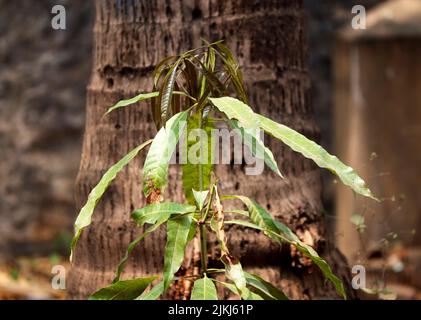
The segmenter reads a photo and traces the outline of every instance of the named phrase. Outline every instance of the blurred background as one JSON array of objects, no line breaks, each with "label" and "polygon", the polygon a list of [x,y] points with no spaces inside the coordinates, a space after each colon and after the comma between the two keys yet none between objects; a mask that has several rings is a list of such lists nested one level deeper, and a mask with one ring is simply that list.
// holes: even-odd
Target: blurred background
[{"label": "blurred background", "polygon": [[[419,230],[421,223],[421,149],[421,0],[356,0],[305,0],[308,18],[310,52],[309,67],[312,83],[313,108],[321,133],[321,144],[359,171],[382,201],[378,204],[360,199],[341,187],[330,174],[323,173],[324,188],[323,201],[331,233],[352,266],[363,265],[367,270],[369,292],[361,298],[402,299],[421,299],[421,237]],[[84,126],[85,89],[90,77],[94,9],[91,1],[79,0],[58,1],[40,0],[36,2],[0,0],[0,299],[65,298],[65,292],[51,289],[52,266],[59,264],[66,266],[73,221],[76,215],[74,204],[74,183],[79,164]],[[51,8],[57,4],[64,4],[67,15],[67,31],[56,31],[51,28]],[[367,30],[355,30],[351,28],[353,5],[363,5],[367,11]]]}]

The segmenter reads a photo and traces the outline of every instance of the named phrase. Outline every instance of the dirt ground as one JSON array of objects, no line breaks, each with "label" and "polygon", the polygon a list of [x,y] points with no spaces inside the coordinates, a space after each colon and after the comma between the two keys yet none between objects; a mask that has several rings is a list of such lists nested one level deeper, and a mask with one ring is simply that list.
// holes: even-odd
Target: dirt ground
[{"label": "dirt ground", "polygon": [[52,273],[53,266],[58,265],[62,265],[67,271],[70,265],[64,258],[54,255],[49,257],[33,258],[20,258],[16,261],[0,262],[0,300],[14,300],[18,299],[22,300],[55,299],[66,299],[66,290],[53,289],[52,284],[53,277],[58,273]]}]

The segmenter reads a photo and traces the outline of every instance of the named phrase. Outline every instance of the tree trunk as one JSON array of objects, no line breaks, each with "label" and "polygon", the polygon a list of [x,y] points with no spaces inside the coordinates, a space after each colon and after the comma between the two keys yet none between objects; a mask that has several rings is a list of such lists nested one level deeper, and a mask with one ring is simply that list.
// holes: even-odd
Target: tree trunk
[{"label": "tree trunk", "polygon": [[[135,1],[97,0],[96,5],[97,15],[95,29],[94,69],[88,94],[86,128],[82,158],[77,184],[77,203],[79,207],[85,202],[89,192],[106,170],[132,148],[154,135],[155,131],[149,111],[145,106],[126,108],[102,119],[106,108],[122,98],[152,89],[150,74],[157,62],[164,57],[199,46],[201,37],[210,40],[226,39],[227,44],[238,58],[243,69],[251,103],[256,111],[291,126],[311,138],[315,138],[317,132],[310,106],[310,86],[306,63],[307,59],[306,31],[304,27],[304,15],[301,1],[292,0],[238,1],[197,0],[169,1],[161,0]],[[278,143],[270,141],[269,145],[278,159],[281,171],[287,178],[282,180],[267,171],[262,175],[253,177],[245,175],[240,166],[219,167],[217,171],[223,192],[248,195],[268,208],[275,216],[289,225],[308,243],[313,245],[332,265],[336,273],[348,282],[349,275],[345,260],[329,243],[325,231],[320,197],[321,185],[319,171],[312,163]],[[110,282],[116,267],[131,239],[140,232],[130,220],[130,211],[145,204],[141,188],[141,168],[144,158],[144,154],[120,174],[97,208],[92,225],[84,234],[79,242],[69,284],[69,292],[73,298],[84,298],[101,286]],[[253,232],[236,229],[229,237],[229,245],[232,251],[242,262],[244,267],[260,274],[280,287],[293,299],[338,298],[337,294],[316,269],[301,263],[289,248],[281,254],[279,246]],[[146,239],[134,253],[126,269],[125,278],[162,273],[165,230],[161,229]],[[167,199],[183,201],[179,169],[170,168],[170,185],[167,191]],[[169,297],[182,297],[187,295],[173,292]],[[186,261],[185,268],[191,267],[191,261]],[[218,254],[211,249],[211,257]]]}]

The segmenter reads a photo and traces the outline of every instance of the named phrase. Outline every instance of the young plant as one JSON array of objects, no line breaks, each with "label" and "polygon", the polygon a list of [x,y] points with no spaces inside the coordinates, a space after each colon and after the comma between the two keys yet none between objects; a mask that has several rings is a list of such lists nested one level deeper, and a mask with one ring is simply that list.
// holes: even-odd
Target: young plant
[{"label": "young plant", "polygon": [[[83,229],[90,225],[95,206],[117,174],[142,150],[150,145],[143,169],[143,189],[148,205],[133,212],[132,217],[139,227],[145,227],[143,234],[131,243],[117,268],[116,276],[112,284],[93,294],[91,299],[156,299],[167,291],[183,261],[186,246],[198,234],[201,246],[201,273],[187,276],[195,281],[190,299],[217,299],[216,284],[224,286],[243,299],[288,299],[283,292],[257,275],[247,273],[242,268],[240,261],[232,256],[227,245],[224,226],[232,224],[259,230],[275,242],[291,244],[316,264],[327,279],[331,281],[340,295],[346,299],[343,284],[333,273],[330,267],[313,248],[302,241],[285,225],[275,219],[260,205],[247,197],[238,195],[221,195],[214,178],[212,160],[214,151],[211,132],[221,122],[238,131],[252,154],[262,159],[270,169],[282,178],[275,159],[258,134],[262,130],[313,161],[319,166],[336,174],[342,182],[361,195],[376,199],[355,171],[327,152],[323,148],[292,129],[255,113],[249,105],[240,68],[229,49],[220,41],[202,46],[179,55],[166,58],[158,64],[153,74],[154,92],[141,94],[131,99],[119,102],[108,110],[107,114],[115,110],[147,99],[151,100],[153,118],[158,130],[154,139],[146,142],[133,150],[107,171],[90,194],[75,223],[75,235],[71,246],[73,251]],[[157,277],[121,281],[120,277],[130,253],[142,239],[166,223],[167,241],[165,250],[163,274],[160,282],[148,292],[144,291]],[[183,183],[186,204],[164,201],[164,189],[167,184],[169,163],[181,138],[196,129],[201,129],[207,139],[199,139],[199,150],[188,139],[182,157],[199,151],[202,161],[182,163]],[[220,260],[225,269],[209,269],[207,265],[207,232],[214,232],[220,247]],[[223,201],[241,201],[247,210],[228,210],[231,216],[239,215],[241,219],[226,220]],[[225,273],[226,281],[217,281],[211,277],[216,273]],[[237,98],[228,96],[232,91]]]}]

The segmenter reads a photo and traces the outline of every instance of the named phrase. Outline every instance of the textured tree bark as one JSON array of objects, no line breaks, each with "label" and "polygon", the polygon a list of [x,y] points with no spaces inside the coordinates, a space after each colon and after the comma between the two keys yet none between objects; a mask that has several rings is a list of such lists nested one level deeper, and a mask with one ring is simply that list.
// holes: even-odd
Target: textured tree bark
[{"label": "textured tree bark", "polygon": [[[132,148],[154,135],[155,131],[149,111],[145,106],[127,108],[102,119],[105,109],[121,98],[131,96],[151,89],[150,73],[158,61],[166,56],[199,46],[201,37],[210,40],[226,39],[227,44],[238,58],[243,68],[251,102],[256,111],[293,127],[311,138],[318,136],[308,98],[310,86],[306,63],[307,58],[306,32],[301,1],[291,0],[240,1],[198,0],[167,1],[163,0],[134,1],[98,0],[96,6],[94,65],[91,83],[88,90],[86,130],[81,164],[77,182],[77,201],[79,208],[85,201],[88,194],[105,170]],[[349,273],[344,259],[329,243],[325,231],[320,196],[321,187],[319,171],[313,164],[280,144],[270,141],[269,145],[277,156],[281,171],[287,177],[283,181],[267,171],[263,175],[252,177],[245,175],[241,166],[218,167],[221,188],[224,193],[246,194],[265,206],[278,218],[290,225],[304,240],[313,245],[333,266],[336,273],[348,282]],[[78,245],[69,283],[69,292],[73,298],[85,298],[99,287],[109,283],[117,265],[131,239],[139,232],[130,221],[130,211],[144,204],[141,187],[141,167],[145,156],[141,156],[119,176],[97,208],[92,225],[84,234]],[[325,281],[318,270],[299,261],[292,250],[283,250],[281,255],[280,247],[254,232],[235,229],[228,237],[230,249],[242,262],[246,269],[256,272],[283,289],[293,299],[338,298],[333,287]],[[162,272],[165,230],[161,229],[147,239],[135,252],[126,269],[125,277],[143,276]],[[175,168],[170,168],[171,176],[166,198],[183,201],[180,172]],[[174,289],[168,297],[182,298],[187,295]],[[187,271],[192,269],[193,257],[184,266]],[[211,262],[218,254],[211,244]],[[195,250],[189,250],[189,256],[195,256]]]}]

